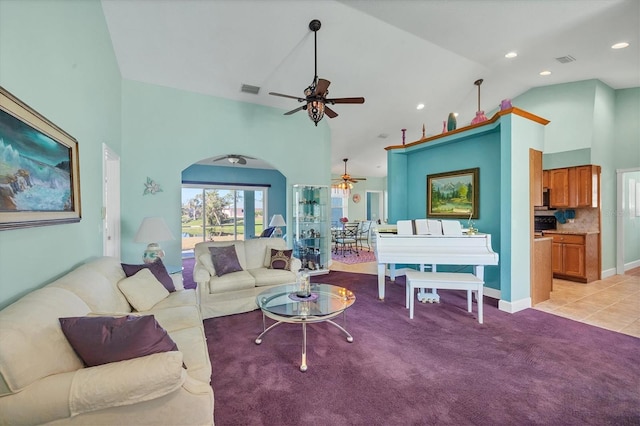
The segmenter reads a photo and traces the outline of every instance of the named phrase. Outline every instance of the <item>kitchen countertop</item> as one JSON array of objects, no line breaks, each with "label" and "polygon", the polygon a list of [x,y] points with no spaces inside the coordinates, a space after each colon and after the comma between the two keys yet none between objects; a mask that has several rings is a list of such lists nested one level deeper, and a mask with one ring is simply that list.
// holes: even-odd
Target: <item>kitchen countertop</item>
[{"label": "kitchen countertop", "polygon": [[582,235],[599,234],[599,232],[597,231],[570,231],[550,230],[541,231],[544,233],[542,234],[561,234],[578,235]]}]

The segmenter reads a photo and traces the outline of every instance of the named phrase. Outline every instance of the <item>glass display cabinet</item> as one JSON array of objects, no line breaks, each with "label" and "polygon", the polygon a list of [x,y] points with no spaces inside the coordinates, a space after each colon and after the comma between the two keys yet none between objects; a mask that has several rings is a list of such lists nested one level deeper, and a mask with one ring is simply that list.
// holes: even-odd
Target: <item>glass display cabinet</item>
[{"label": "glass display cabinet", "polygon": [[293,214],[294,218],[293,239],[294,256],[301,259],[303,268],[309,269],[312,275],[328,273],[329,271],[331,237],[329,217],[329,186],[293,185]]}]

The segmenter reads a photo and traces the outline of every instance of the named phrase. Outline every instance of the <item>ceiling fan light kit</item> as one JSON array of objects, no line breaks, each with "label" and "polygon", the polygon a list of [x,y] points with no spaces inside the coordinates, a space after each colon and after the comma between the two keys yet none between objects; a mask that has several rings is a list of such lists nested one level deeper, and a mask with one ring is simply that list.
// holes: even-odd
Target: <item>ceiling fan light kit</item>
[{"label": "ceiling fan light kit", "polygon": [[333,179],[337,182],[332,185],[332,188],[343,190],[348,192],[349,190],[353,189],[353,184],[366,179],[367,178],[357,178],[353,177],[347,173],[347,164],[348,158],[343,158],[344,166],[344,174],[339,178]]},{"label": "ceiling fan light kit", "polygon": [[317,69],[317,32],[321,27],[321,22],[315,18],[309,24],[309,29],[314,32],[314,77],[312,83],[304,91],[305,98],[273,92],[269,92],[270,95],[295,99],[299,102],[306,102],[306,104],[283,114],[290,115],[302,110],[306,110],[309,117],[316,127],[326,114],[329,118],[334,118],[339,115],[326,105],[328,104],[333,105],[337,103],[342,104],[361,104],[365,101],[363,97],[339,98],[335,98],[331,99],[327,98],[330,81],[318,78]]}]

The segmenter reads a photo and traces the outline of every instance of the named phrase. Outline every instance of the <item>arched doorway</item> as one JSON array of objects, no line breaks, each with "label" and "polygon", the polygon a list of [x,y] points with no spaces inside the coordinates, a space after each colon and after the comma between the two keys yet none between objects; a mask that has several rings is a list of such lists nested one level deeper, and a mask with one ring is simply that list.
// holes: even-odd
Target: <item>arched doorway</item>
[{"label": "arched doorway", "polygon": [[241,240],[258,237],[268,224],[268,218],[275,214],[286,216],[286,179],[284,175],[267,163],[258,159],[248,157],[245,162],[232,161],[227,159],[239,157],[235,155],[229,155],[204,159],[193,164],[182,171],[182,258],[192,257],[195,244],[202,241],[224,241]]}]

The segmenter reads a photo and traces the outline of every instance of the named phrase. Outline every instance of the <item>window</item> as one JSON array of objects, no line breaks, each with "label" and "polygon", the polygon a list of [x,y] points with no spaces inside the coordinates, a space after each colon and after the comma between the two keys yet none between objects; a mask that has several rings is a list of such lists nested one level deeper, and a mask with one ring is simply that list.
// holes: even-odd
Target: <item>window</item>
[{"label": "window", "polygon": [[344,217],[348,217],[348,208],[347,210],[349,193],[346,191],[332,189],[331,194],[331,227],[341,226],[340,218]]},{"label": "window", "polygon": [[182,191],[182,247],[183,257],[192,255],[196,243],[204,241],[226,241],[243,240],[260,235],[264,228],[264,214],[266,210],[266,198],[267,187],[236,187],[232,186],[183,184]]}]

